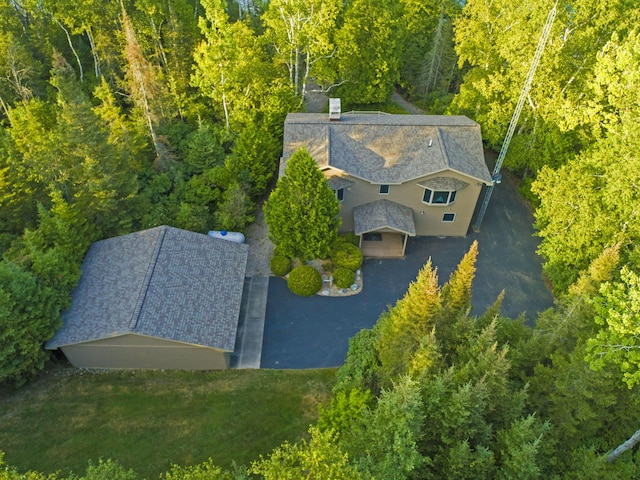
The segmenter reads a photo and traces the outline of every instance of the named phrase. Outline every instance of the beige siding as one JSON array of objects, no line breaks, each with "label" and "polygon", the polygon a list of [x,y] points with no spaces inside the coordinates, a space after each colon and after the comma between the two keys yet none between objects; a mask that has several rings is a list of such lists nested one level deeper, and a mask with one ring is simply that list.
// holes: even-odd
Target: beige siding
[{"label": "beige siding", "polygon": [[137,335],[130,334],[105,339],[62,347],[61,349],[72,365],[82,368],[135,369],[170,369],[193,370],[215,370],[228,368],[228,354],[222,351],[206,347],[190,345]]},{"label": "beige siding", "polygon": [[[480,182],[467,176],[450,171],[436,173],[399,185],[390,185],[389,194],[379,194],[379,186],[350,176],[345,177],[355,183],[344,191],[344,199],[341,205],[342,224],[341,231],[354,231],[353,209],[358,206],[378,200],[385,199],[404,205],[412,209],[417,236],[466,236],[472,219],[473,214],[482,186]],[[430,178],[444,176],[457,178],[470,184],[457,192],[455,203],[449,205],[429,205],[422,202],[424,188],[417,184]],[[442,221],[444,213],[455,213],[455,222],[447,223]],[[329,176],[336,174],[336,170],[327,170],[324,175]]]}]

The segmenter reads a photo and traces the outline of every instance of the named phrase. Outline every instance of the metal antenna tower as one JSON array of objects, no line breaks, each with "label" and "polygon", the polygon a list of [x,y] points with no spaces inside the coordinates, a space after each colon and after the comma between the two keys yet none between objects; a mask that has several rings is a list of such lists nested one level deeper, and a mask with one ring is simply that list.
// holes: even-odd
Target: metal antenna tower
[{"label": "metal antenna tower", "polygon": [[500,171],[511,140],[514,133],[522,110],[527,96],[528,96],[534,77],[552,28],[557,12],[557,0],[553,7],[549,13],[544,26],[531,64],[524,84],[521,91],[516,107],[514,111],[502,146],[492,174],[493,184],[487,188],[483,202],[473,227],[474,231],[478,232],[487,208],[494,188],[497,183],[500,183],[501,177]]}]

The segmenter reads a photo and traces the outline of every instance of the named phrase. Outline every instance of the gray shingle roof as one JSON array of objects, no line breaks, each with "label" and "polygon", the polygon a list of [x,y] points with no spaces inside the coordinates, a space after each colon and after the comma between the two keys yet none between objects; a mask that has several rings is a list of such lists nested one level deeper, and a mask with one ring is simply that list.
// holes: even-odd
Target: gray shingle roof
[{"label": "gray shingle roof", "polygon": [[343,177],[339,176],[332,176],[327,179],[329,186],[332,190],[338,190],[350,187],[350,186],[354,185],[354,182]]},{"label": "gray shingle roof", "polygon": [[54,349],[62,346],[132,333],[224,350],[233,351],[235,340],[248,251],[248,246],[170,227],[164,226],[96,242],[90,248],[83,263],[81,279],[72,296],[72,307],[63,314],[63,325],[47,344],[47,348]]},{"label": "gray shingle roof", "polygon": [[331,166],[373,183],[382,184],[399,184],[445,170],[454,170],[490,185],[491,177],[484,160],[480,125],[463,116],[415,115],[342,114],[340,121],[330,122],[327,114],[290,113],[285,120],[283,158],[287,159],[300,147],[305,146],[320,167]]},{"label": "gray shingle roof", "polygon": [[446,190],[451,191],[460,190],[468,186],[470,184],[464,181],[451,177],[435,177],[419,182],[417,185],[434,190]]},{"label": "gray shingle roof", "polygon": [[385,228],[389,228],[414,236],[416,235],[415,224],[413,218],[413,213],[411,208],[405,206],[389,200],[383,199],[355,207],[353,211],[355,235],[360,235]]}]

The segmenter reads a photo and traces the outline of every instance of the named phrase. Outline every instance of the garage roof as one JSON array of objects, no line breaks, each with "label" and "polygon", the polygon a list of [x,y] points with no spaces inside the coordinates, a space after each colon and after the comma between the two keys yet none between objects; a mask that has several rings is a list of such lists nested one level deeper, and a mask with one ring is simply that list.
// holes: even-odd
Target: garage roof
[{"label": "garage roof", "polygon": [[96,242],[90,248],[83,263],[81,279],[72,296],[72,307],[63,314],[63,325],[45,347],[49,349],[131,333],[231,351],[234,347],[248,252],[248,246],[166,226],[155,228]]}]

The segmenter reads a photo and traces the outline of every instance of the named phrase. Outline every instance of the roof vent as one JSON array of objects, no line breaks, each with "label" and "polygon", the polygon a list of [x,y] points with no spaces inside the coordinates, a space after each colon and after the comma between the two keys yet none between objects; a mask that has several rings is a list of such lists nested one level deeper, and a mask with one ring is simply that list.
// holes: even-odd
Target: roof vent
[{"label": "roof vent", "polygon": [[329,98],[329,121],[339,121],[341,114],[341,102],[340,98]]}]

